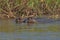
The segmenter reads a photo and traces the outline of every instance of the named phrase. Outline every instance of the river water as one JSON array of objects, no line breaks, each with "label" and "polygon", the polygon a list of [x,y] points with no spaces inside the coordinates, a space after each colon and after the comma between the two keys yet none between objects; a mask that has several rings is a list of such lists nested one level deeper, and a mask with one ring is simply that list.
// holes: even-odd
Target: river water
[{"label": "river water", "polygon": [[41,23],[29,25],[26,24],[28,23],[16,24],[14,20],[0,20],[0,40],[60,40],[60,21],[56,21],[51,23]]}]

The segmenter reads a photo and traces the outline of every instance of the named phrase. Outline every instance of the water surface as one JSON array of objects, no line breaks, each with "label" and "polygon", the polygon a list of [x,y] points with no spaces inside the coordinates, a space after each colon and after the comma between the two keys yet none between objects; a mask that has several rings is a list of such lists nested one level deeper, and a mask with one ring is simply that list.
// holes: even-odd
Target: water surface
[{"label": "water surface", "polygon": [[29,25],[26,24],[28,23],[16,24],[14,20],[0,20],[0,40],[60,40],[60,21],[56,21],[51,23],[41,23]]}]

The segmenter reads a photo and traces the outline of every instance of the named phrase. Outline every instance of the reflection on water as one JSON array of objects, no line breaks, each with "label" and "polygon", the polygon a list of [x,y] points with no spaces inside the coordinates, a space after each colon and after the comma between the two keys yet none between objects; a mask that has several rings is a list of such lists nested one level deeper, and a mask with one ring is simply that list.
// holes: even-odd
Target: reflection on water
[{"label": "reflection on water", "polygon": [[0,37],[1,35],[0,39],[3,40],[19,40],[17,39],[22,40],[60,40],[60,32],[56,33],[58,32],[22,32],[20,33],[0,33]]},{"label": "reflection on water", "polygon": [[0,33],[0,40],[60,40],[60,32],[22,32],[20,33]]},{"label": "reflection on water", "polygon": [[25,23],[19,24],[17,24],[13,21],[15,20],[0,20],[0,40],[60,40],[60,21],[56,21],[52,23],[43,23],[30,25],[27,25],[27,23],[23,24]]}]

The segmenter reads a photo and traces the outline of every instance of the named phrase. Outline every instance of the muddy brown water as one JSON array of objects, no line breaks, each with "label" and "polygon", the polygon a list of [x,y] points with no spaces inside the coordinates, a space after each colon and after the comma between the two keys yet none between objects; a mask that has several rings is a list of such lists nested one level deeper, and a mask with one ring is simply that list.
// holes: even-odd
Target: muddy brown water
[{"label": "muddy brown water", "polygon": [[41,23],[28,25],[27,23],[17,24],[16,24],[14,20],[0,20],[0,40],[60,40],[60,21],[56,21],[52,23]]}]

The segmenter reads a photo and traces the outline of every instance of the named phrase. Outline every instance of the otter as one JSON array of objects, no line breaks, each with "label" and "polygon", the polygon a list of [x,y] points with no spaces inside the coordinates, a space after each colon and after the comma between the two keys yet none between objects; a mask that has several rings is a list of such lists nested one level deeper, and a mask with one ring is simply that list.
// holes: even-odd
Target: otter
[{"label": "otter", "polygon": [[18,23],[22,23],[23,22],[22,18],[18,17],[20,18],[16,18],[15,22]]},{"label": "otter", "polygon": [[34,18],[30,17],[26,19],[28,20],[27,23],[33,23],[31,24],[36,23],[36,20]]}]

